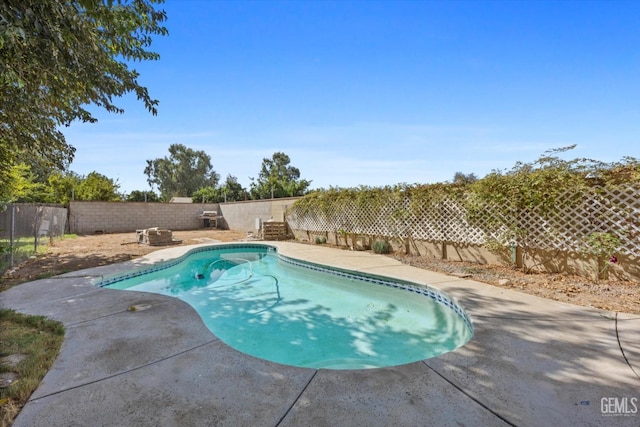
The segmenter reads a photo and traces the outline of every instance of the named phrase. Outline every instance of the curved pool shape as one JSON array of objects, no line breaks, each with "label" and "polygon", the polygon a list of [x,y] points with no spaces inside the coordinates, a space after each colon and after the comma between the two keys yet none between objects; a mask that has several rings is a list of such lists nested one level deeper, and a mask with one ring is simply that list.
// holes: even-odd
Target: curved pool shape
[{"label": "curved pool shape", "polygon": [[471,321],[463,309],[443,293],[432,288],[392,279],[335,269],[282,256],[271,246],[255,244],[225,244],[195,249],[178,259],[149,269],[101,281],[100,287],[157,293],[176,297],[190,304],[199,314],[208,328],[229,346],[253,356],[275,362],[302,367],[333,369],[363,369],[399,365],[433,357],[455,349],[469,341],[473,333]]}]

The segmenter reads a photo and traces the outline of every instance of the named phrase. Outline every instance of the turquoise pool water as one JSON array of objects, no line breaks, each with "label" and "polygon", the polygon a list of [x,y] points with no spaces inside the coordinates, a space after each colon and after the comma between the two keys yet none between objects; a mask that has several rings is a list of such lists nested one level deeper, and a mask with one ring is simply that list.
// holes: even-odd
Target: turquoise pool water
[{"label": "turquoise pool water", "polygon": [[179,298],[194,307],[210,330],[228,345],[242,352],[271,361],[294,366],[331,369],[361,369],[400,365],[440,355],[464,345],[472,336],[473,328],[465,311],[441,292],[434,289],[380,277],[366,276],[303,262],[281,256],[271,246],[257,245],[224,245],[201,248],[171,263],[158,266],[151,271],[124,279],[114,277],[100,285],[110,288],[159,293]]}]

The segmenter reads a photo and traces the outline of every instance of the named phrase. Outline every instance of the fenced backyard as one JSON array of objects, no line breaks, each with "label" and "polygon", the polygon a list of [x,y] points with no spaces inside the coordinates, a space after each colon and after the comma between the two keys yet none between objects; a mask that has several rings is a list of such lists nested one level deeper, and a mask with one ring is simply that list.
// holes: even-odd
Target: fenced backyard
[{"label": "fenced backyard", "polygon": [[473,194],[465,193],[459,195],[425,198],[412,197],[411,192],[374,190],[335,197],[328,192],[304,203],[296,203],[288,212],[288,222],[298,238],[313,240],[319,236],[339,245],[366,246],[376,239],[388,240],[404,246],[405,251],[428,256],[479,262],[497,262],[509,263],[528,269],[547,271],[568,271],[604,277],[610,271],[638,279],[640,274],[640,186],[632,185],[609,188],[595,187],[578,192],[568,191],[560,194],[552,205],[542,203],[532,209],[518,209],[515,203],[494,204],[474,199]]},{"label": "fenced backyard", "polygon": [[[252,230],[257,219],[279,218],[284,214],[290,228],[298,239],[312,241],[317,240],[358,249],[370,248],[375,239],[388,241],[398,250],[421,256],[479,263],[500,263],[538,271],[575,273],[596,278],[606,278],[610,273],[621,279],[640,280],[640,186],[636,184],[616,187],[592,187],[578,191],[564,191],[551,203],[542,203],[531,209],[522,209],[514,202],[498,204],[476,199],[472,193],[448,194],[419,194],[409,191],[387,191],[383,189],[354,190],[339,197],[329,191],[300,199],[246,202],[215,205],[230,228],[242,231]],[[43,244],[66,233],[68,216],[72,218],[71,225],[91,224],[83,228],[91,234],[98,229],[108,233],[134,230],[141,227],[161,226],[177,229],[198,229],[197,214],[209,206],[194,204],[190,205],[104,202],[74,202],[68,209],[60,205],[16,204],[2,206],[0,215],[0,271],[33,255]],[[150,211],[164,213],[159,219],[149,215]],[[143,218],[140,224],[130,224],[132,218]]]},{"label": "fenced backyard", "polygon": [[40,247],[49,243],[52,239],[63,236],[66,228],[67,220],[67,209],[60,205],[24,204],[8,204],[0,207],[0,271],[7,269],[38,252]]}]

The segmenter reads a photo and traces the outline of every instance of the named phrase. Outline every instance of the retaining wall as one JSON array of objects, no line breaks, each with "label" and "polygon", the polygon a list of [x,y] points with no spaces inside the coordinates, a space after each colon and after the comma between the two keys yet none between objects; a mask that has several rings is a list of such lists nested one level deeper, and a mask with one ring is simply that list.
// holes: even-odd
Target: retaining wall
[{"label": "retaining wall", "polygon": [[[407,239],[403,240],[374,236],[327,232],[313,232],[306,230],[292,229],[296,240],[312,243],[316,242],[316,238],[324,238],[327,243],[353,250],[364,250],[369,249],[375,240],[387,240],[391,245],[394,252],[410,254],[430,258],[435,258],[450,261],[459,261],[483,264],[497,264],[505,266],[511,266],[515,254],[517,266],[536,272],[565,273],[585,276],[598,281],[598,260],[592,256],[566,251],[555,251],[531,250],[524,260],[520,249],[513,255],[507,247],[503,253],[497,253],[490,251],[482,245],[472,245],[453,242],[442,242]],[[638,257],[617,254],[618,263],[610,263],[606,258],[601,261],[607,265],[607,276],[615,280],[626,280],[640,282],[640,263]]]}]

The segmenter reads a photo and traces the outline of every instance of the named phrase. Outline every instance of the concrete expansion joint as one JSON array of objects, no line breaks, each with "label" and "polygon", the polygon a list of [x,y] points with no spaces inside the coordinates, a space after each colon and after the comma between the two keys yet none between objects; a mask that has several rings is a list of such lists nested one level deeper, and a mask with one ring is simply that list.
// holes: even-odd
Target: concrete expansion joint
[{"label": "concrete expansion joint", "polygon": [[[618,321],[619,321],[618,317],[618,313],[616,311],[615,322],[615,329],[617,342],[622,355],[626,363],[634,374],[640,381],[640,375],[635,369],[627,357],[623,348],[620,338],[619,334]],[[629,320],[631,319],[627,319],[625,320]]]},{"label": "concrete expansion joint", "polygon": [[459,391],[473,401],[478,405],[489,412],[496,417],[508,425],[513,427],[517,427],[517,425],[510,421],[502,415],[491,408],[486,404],[482,402],[479,398],[474,396],[470,393],[463,389],[460,385],[455,382],[451,380],[434,368],[430,366],[427,362],[427,360],[423,360],[422,362],[425,366],[436,374],[441,378]]},{"label": "concrete expansion joint", "polygon": [[38,397],[38,398],[28,401],[27,404],[36,403],[40,400],[48,397],[53,396],[94,384],[130,373],[159,363],[173,358],[187,353],[213,343],[219,341],[219,337],[182,351],[153,361],[130,369],[100,378],[84,383],[69,387],[50,393]]},{"label": "concrete expansion joint", "polygon": [[[65,324],[65,328],[74,328],[82,325],[86,323],[91,322],[98,320],[115,316],[125,313],[129,313],[133,312],[132,308],[136,307],[135,305],[127,304],[127,307],[121,310],[117,311],[104,315],[83,320],[78,322]],[[168,304],[172,300],[163,301],[154,303],[153,306],[158,306]]]},{"label": "concrete expansion joint", "polygon": [[296,404],[300,399],[311,383],[315,377],[318,372],[317,368],[311,376],[308,381],[305,385],[300,392],[292,402],[290,406],[287,409],[284,414],[278,421],[275,425],[274,427],[277,427],[281,425],[281,424]]}]

